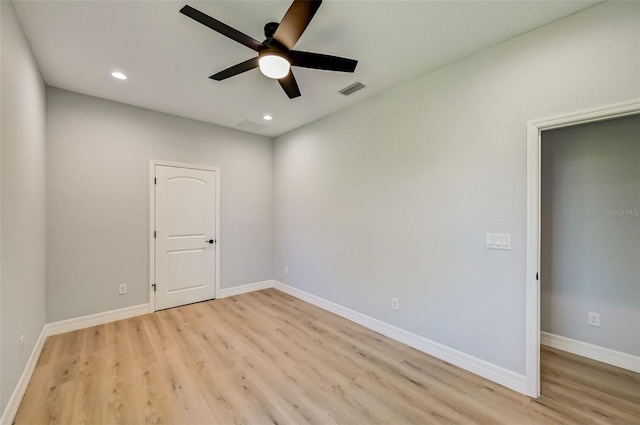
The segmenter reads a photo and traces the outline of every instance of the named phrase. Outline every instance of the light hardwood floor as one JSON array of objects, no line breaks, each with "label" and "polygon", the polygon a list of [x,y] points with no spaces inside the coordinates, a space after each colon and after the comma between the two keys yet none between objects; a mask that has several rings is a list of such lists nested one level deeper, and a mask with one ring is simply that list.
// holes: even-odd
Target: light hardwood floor
[{"label": "light hardwood floor", "polygon": [[48,338],[15,420],[15,424],[419,424],[640,424],[640,375],[551,349],[542,349],[542,398],[533,400],[277,291],[271,289],[239,296],[185,306]]}]

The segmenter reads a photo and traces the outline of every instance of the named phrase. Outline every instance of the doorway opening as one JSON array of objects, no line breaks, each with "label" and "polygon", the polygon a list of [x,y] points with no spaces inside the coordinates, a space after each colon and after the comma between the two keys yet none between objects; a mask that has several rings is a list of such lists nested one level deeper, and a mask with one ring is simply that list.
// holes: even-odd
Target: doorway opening
[{"label": "doorway opening", "polygon": [[527,265],[526,334],[526,364],[527,394],[532,397],[540,397],[540,280],[545,278],[540,274],[541,208],[541,149],[542,135],[544,131],[625,117],[640,114],[640,98],[631,101],[575,113],[567,114],[546,119],[528,122],[527,130]]}]

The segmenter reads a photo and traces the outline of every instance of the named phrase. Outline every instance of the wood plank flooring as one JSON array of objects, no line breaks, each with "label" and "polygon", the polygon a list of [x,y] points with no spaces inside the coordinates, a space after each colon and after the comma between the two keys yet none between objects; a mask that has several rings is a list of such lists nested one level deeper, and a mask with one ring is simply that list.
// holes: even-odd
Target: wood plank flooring
[{"label": "wood plank flooring", "polygon": [[545,347],[542,352],[542,398],[533,400],[408,347],[278,291],[273,289],[185,306],[48,338],[14,422],[18,424],[404,424],[640,424],[640,375]]}]

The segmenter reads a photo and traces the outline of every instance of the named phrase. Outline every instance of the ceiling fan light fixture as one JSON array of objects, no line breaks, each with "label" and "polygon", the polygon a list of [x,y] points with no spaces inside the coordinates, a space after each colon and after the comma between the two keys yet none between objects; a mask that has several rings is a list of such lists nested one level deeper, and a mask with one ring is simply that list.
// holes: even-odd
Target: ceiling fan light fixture
[{"label": "ceiling fan light fixture", "polygon": [[273,79],[280,79],[286,77],[289,73],[291,64],[284,56],[271,52],[259,56],[259,70],[266,76]]},{"label": "ceiling fan light fixture", "polygon": [[208,77],[217,81],[221,81],[239,74],[258,68],[266,77],[278,80],[279,84],[290,100],[302,96],[291,68],[292,64],[299,67],[329,71],[354,72],[358,61],[351,59],[310,52],[292,50],[315,15],[323,0],[294,0],[280,22],[269,22],[264,26],[266,40],[260,42],[230,26],[188,5],[181,8],[179,12],[230,39],[258,53],[257,57],[253,57]]}]

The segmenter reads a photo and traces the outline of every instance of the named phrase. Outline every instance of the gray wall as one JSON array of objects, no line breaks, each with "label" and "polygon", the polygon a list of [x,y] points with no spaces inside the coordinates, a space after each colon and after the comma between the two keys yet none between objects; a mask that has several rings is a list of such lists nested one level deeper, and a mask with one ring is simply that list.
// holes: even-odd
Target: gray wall
[{"label": "gray wall", "polygon": [[[221,167],[221,288],[272,279],[272,139],[217,126],[48,87],[47,92],[48,190],[48,227],[47,318],[48,322],[116,309],[148,302],[149,268],[149,160],[154,159]],[[129,283],[129,294],[117,296],[118,283]]]},{"label": "gray wall", "polygon": [[[276,279],[518,373],[525,373],[526,165],[526,121],[640,97],[640,3],[606,3],[515,38],[377,96],[341,112],[275,139],[275,209],[274,270]],[[485,249],[485,232],[511,233],[513,248],[509,251]],[[399,297],[400,311],[391,310],[391,297]],[[290,274],[282,273],[286,264]]]},{"label": "gray wall", "polygon": [[[635,355],[640,355],[640,116],[630,117],[544,132],[542,137],[541,284],[541,327],[543,331]],[[592,327],[587,324],[587,312],[601,313],[601,327]]]},{"label": "gray wall", "polygon": [[[45,88],[36,63],[20,27],[10,2],[2,1],[0,5],[1,25],[1,60],[0,147],[1,151],[0,174],[1,187],[0,194],[1,221],[0,260],[1,323],[0,328],[1,347],[0,351],[1,391],[0,412],[4,410],[40,334],[45,323],[46,310],[45,293],[46,241],[45,146]],[[19,335],[24,335],[25,344],[23,354],[19,354]]]}]

